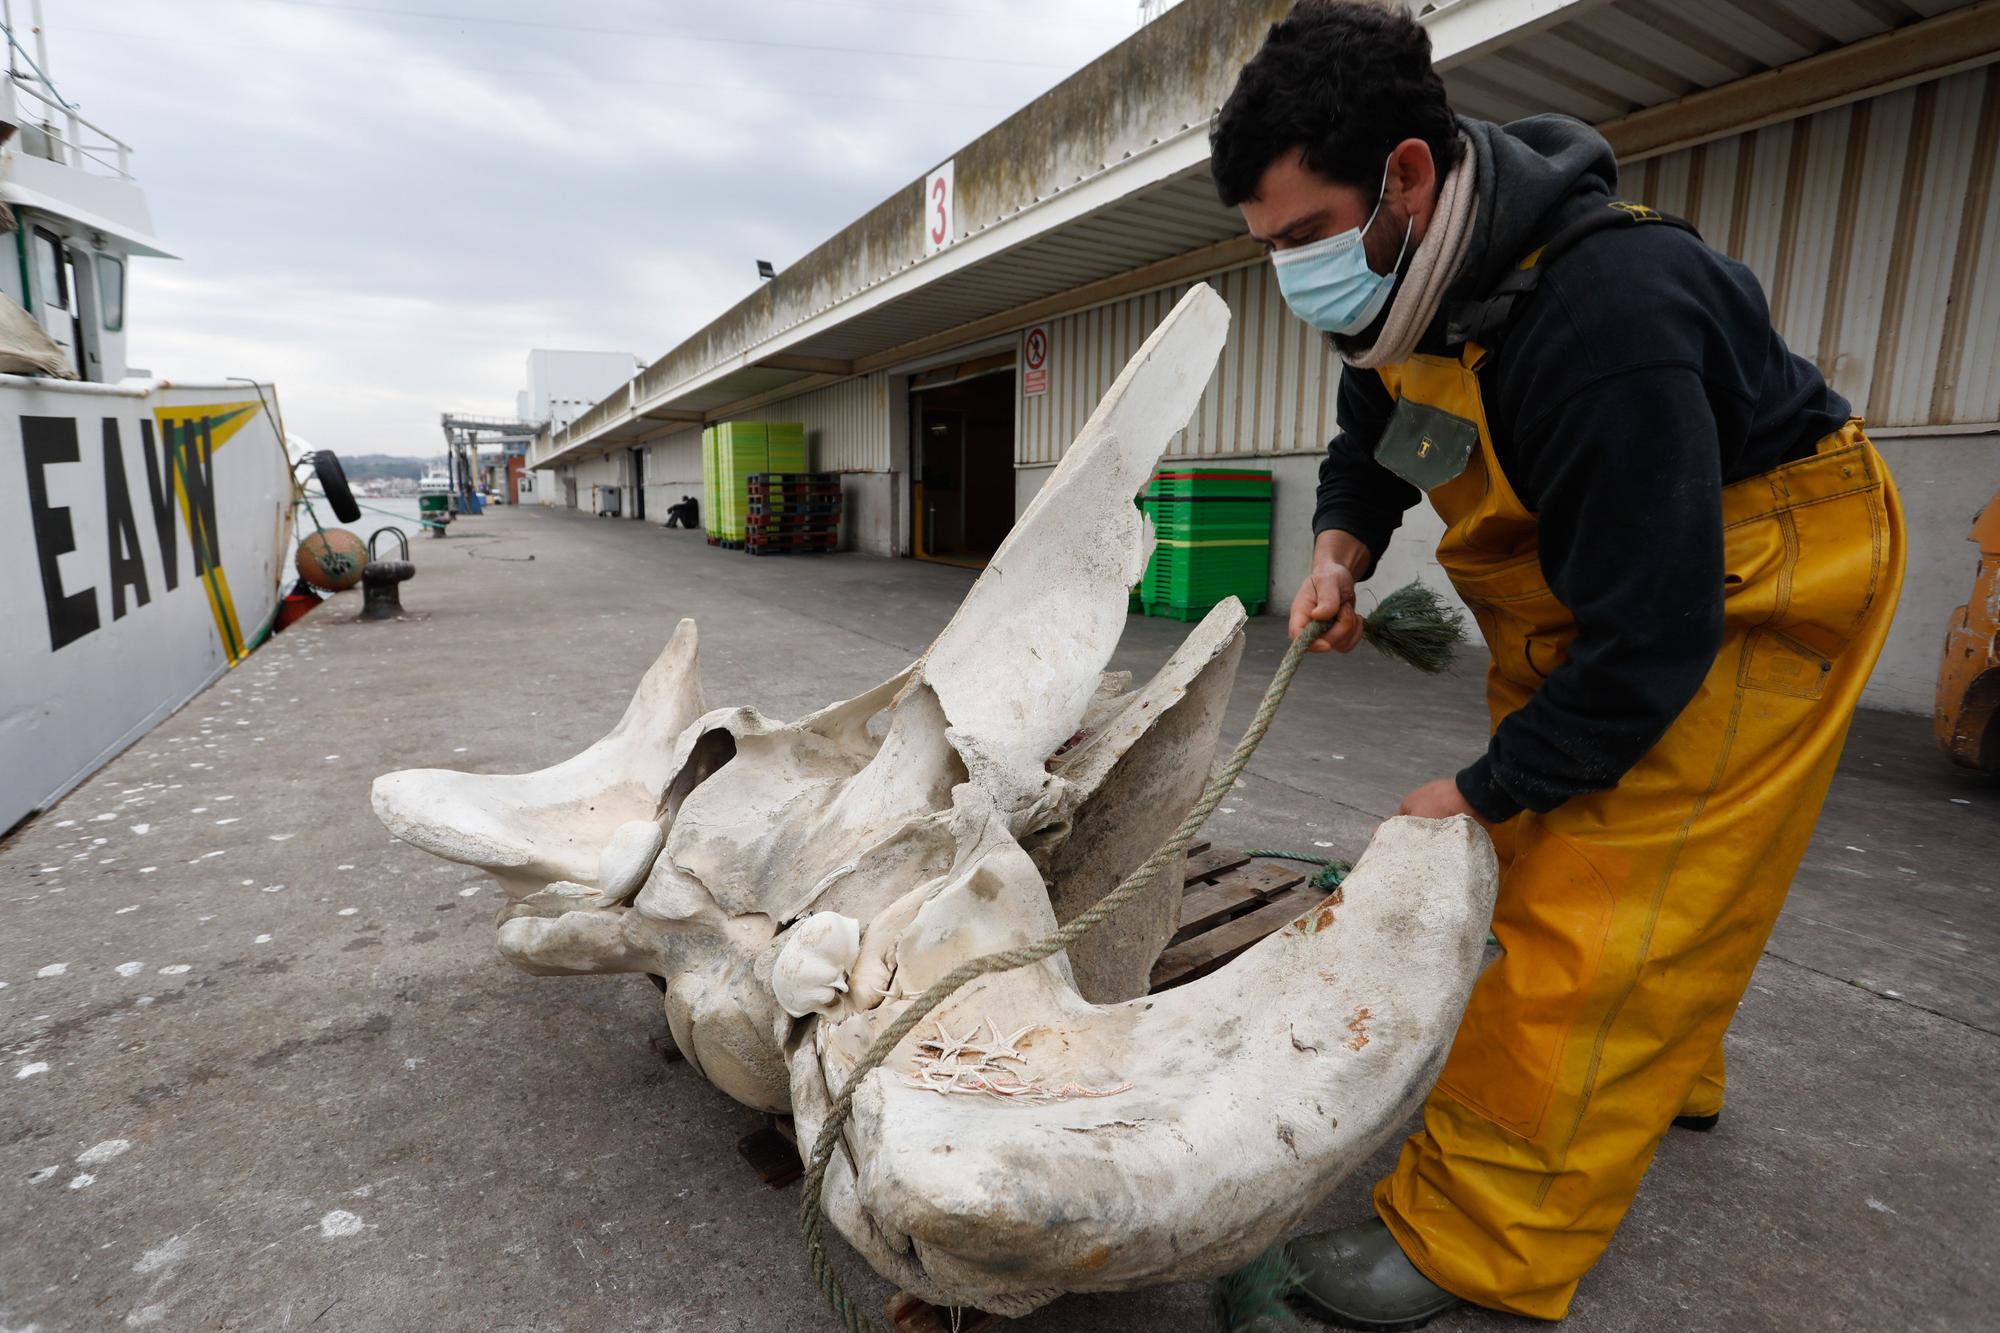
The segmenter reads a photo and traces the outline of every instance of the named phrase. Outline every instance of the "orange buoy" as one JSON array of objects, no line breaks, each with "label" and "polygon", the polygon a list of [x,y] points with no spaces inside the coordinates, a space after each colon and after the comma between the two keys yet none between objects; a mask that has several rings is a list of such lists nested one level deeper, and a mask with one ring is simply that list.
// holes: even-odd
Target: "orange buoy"
[{"label": "orange buoy", "polygon": [[308,535],[300,541],[295,560],[300,575],[313,586],[329,592],[341,591],[358,585],[368,559],[366,547],[358,536],[343,529],[325,529]]}]

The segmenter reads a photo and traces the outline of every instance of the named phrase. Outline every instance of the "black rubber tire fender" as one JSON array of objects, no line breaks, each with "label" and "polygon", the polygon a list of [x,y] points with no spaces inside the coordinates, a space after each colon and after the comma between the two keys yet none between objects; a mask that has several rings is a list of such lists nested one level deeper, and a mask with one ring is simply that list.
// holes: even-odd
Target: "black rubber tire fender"
[{"label": "black rubber tire fender", "polygon": [[354,498],[343,468],[334,452],[330,450],[317,450],[312,458],[316,478],[322,491],[338,519],[343,522],[350,523],[359,521],[363,512]]}]

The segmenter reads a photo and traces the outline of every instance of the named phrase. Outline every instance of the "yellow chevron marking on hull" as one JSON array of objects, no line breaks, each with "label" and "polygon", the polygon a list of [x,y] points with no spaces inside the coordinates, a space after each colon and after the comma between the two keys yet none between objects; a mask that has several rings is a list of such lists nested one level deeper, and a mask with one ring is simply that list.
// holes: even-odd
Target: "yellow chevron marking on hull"
[{"label": "yellow chevron marking on hull", "polygon": [[[215,535],[201,526],[200,517],[192,508],[185,486],[184,450],[204,417],[209,421],[210,458],[254,419],[261,404],[254,401],[154,408],[155,424],[173,456],[172,473],[181,514],[192,539],[207,545]],[[217,632],[231,668],[248,657],[236,611],[218,549],[206,551],[207,570],[201,576]],[[197,551],[197,563],[205,562]]]}]

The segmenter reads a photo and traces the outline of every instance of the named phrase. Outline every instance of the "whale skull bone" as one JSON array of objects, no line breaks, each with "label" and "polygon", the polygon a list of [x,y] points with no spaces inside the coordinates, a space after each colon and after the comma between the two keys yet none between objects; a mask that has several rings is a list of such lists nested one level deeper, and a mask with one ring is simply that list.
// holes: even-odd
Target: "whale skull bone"
[{"label": "whale skull bone", "polygon": [[[745,1104],[782,1112],[791,1105],[784,1045],[793,1019],[775,1002],[768,980],[779,937],[806,913],[831,909],[865,922],[863,972],[887,975],[875,918],[952,867],[965,823],[953,795],[962,786],[982,791],[1041,863],[1081,884],[1115,881],[1152,851],[1200,789],[1241,646],[1242,608],[1232,599],[1217,607],[1146,686],[1125,692],[1103,672],[1124,625],[1126,593],[1144,569],[1150,527],[1131,501],[1165,442],[1188,418],[1226,331],[1227,310],[1211,291],[1198,287],[1141,350],[946,627],[914,667],[871,691],[788,724],[739,707],[699,715],[690,626],[678,633],[687,702],[652,695],[654,710],[692,718],[644,789],[653,806],[622,805],[603,830],[651,814],[667,829],[666,844],[631,903],[566,903],[519,885],[499,927],[502,955],[531,973],[648,971],[665,981],[668,1024],[693,1066]],[[415,843],[520,880],[522,855],[488,856],[499,836],[471,844],[455,831],[494,823],[485,811],[463,807],[494,788],[462,786],[459,774],[393,774],[376,785],[377,810]],[[1126,998],[1143,990],[1151,963],[1177,922],[1179,875],[1172,875],[1077,952],[1077,979],[1093,999]],[[1063,916],[1093,897],[1057,890]],[[526,823],[562,824],[559,810],[527,812]],[[880,999],[881,986],[856,986],[849,1001]],[[583,870],[565,867],[559,877],[588,883]]]},{"label": "whale skull bone", "polygon": [[[493,871],[513,898],[498,927],[502,956],[531,973],[648,972],[660,979],[672,1036],[696,1070],[746,1105],[797,1112],[809,1133],[869,1042],[912,997],[963,960],[1035,938],[1096,900],[1159,845],[1200,793],[1242,646],[1243,609],[1231,599],[1216,608],[1145,687],[1105,672],[1152,538],[1131,497],[1192,411],[1227,332],[1227,308],[1197,284],[1130,361],[943,632],[910,669],[857,697],[786,724],[745,708],[703,712],[692,624],[684,621],[614,732],[564,765],[512,778],[411,771],[377,781],[375,806],[390,829],[419,847]],[[952,1031],[1004,1014],[1016,1035],[973,1059],[1051,1095],[945,1095],[910,1080],[944,1058],[914,1042],[864,1082],[827,1186],[830,1218],[880,1271],[930,1299],[1018,1314],[1065,1290],[1115,1289],[1217,1271],[1269,1244],[1387,1132],[1441,1059],[1476,962],[1491,890],[1491,854],[1481,838],[1390,831],[1370,851],[1381,900],[1340,911],[1343,929],[1299,929],[1182,990],[1143,999],[1147,970],[1178,921],[1179,868],[1066,955],[973,984],[938,1012]],[[806,923],[829,913],[855,922],[859,939],[804,952],[838,978],[778,1000],[778,966]],[[635,895],[599,866],[620,828],[652,820],[665,836]],[[1141,1182],[1182,1174],[1192,1145],[1210,1194],[1164,1189],[1150,1206],[1105,1172],[1109,1161]],[[1272,1028],[1286,1016],[1328,1060],[1302,1070]],[[1233,1142],[1277,1113],[1282,1149]],[[1039,1162],[1029,1189],[995,1184],[1023,1159]],[[1189,1108],[1189,1144],[1166,1132],[1181,1104]],[[1041,1223],[1012,1208],[1007,1197],[1035,1201]]]}]

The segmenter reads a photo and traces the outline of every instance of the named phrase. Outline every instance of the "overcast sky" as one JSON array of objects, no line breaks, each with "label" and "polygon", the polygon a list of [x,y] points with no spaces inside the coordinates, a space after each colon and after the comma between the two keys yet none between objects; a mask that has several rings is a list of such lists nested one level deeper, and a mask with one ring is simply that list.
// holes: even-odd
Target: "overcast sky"
[{"label": "overcast sky", "polygon": [[189,378],[252,375],[278,384],[289,428],[315,445],[352,453],[436,454],[442,409],[511,414],[530,347],[626,350],[650,362],[754,288],[757,257],[785,265],[1136,28],[1137,0],[737,0],[729,5],[608,0],[45,0],[54,82],[86,115],[129,143],[164,246],[182,258],[134,263],[130,360],[159,374]]}]

